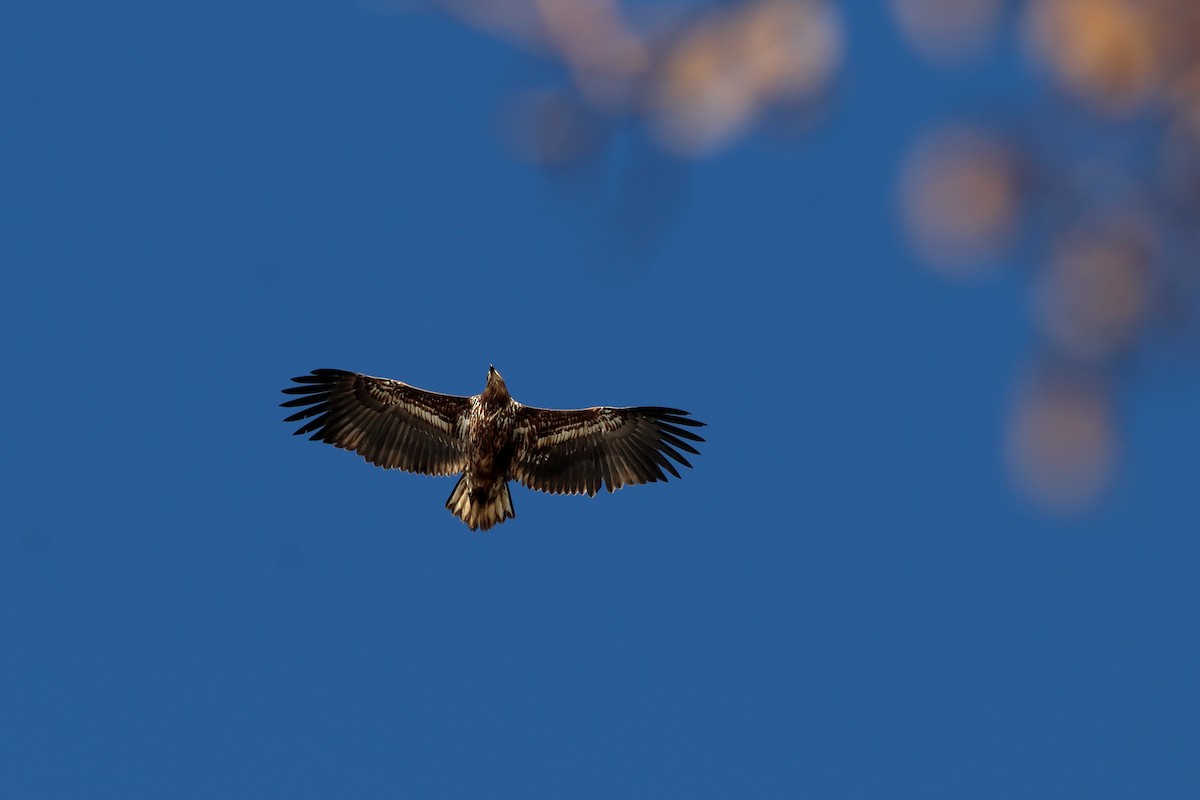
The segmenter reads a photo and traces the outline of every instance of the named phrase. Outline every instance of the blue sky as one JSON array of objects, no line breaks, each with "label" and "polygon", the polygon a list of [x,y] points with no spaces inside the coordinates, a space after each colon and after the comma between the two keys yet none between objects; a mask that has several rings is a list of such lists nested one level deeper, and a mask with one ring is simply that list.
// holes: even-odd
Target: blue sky
[{"label": "blue sky", "polygon": [[[1113,489],[1097,508],[1066,520],[1043,516],[1010,485],[1002,454],[1004,420],[1032,338],[1024,279],[1008,272],[963,285],[934,277],[911,257],[896,222],[894,184],[904,152],[927,125],[986,96],[1019,96],[1028,79],[999,56],[969,77],[920,65],[879,10],[848,4],[849,62],[829,120],[786,147],[759,135],[679,172],[687,191],[676,221],[649,252],[611,244],[623,172],[643,146],[626,134],[600,164],[561,181],[507,159],[493,129],[499,99],[542,69],[516,50],[436,15],[381,14],[353,2],[11,4],[0,15],[0,229],[5,280],[0,319],[8,384],[0,586],[0,792],[5,797],[1194,797],[1200,789],[1200,715],[1195,467],[1200,441],[1196,371],[1167,357],[1138,364],[1122,394],[1123,462]],[[494,362],[517,400],[548,407],[657,404],[684,407],[709,424],[701,454],[681,480],[584,500],[513,490],[518,519],[474,535],[442,507],[454,481],[381,471],[348,454],[290,436],[277,404],[288,378],[320,366],[358,370],[449,393],[477,393]]]}]

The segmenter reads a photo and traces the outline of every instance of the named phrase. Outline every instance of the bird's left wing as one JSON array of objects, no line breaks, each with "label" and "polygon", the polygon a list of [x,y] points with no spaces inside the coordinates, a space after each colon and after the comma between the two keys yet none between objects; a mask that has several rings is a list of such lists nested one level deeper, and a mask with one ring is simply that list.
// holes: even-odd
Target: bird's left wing
[{"label": "bird's left wing", "polygon": [[622,486],[667,480],[664,469],[676,478],[680,477],[671,459],[687,467],[692,466],[680,452],[699,453],[687,440],[700,443],[704,439],[686,428],[704,426],[682,410],[660,407],[638,407],[624,408],[602,407],[573,410],[541,409],[522,405],[518,409],[515,432],[517,446],[513,464],[514,478],[529,488],[550,493],[595,495],[603,484],[610,492]]},{"label": "bird's left wing", "polygon": [[459,426],[470,405],[470,398],[424,391],[398,381],[340,370],[318,369],[307,375],[291,378],[299,385],[283,389],[284,394],[301,395],[280,405],[287,407],[304,407],[284,420],[293,423],[313,417],[293,433],[298,434],[312,433],[310,438],[359,453],[368,461],[379,466],[430,475],[449,475],[462,471],[465,465],[465,453]]}]

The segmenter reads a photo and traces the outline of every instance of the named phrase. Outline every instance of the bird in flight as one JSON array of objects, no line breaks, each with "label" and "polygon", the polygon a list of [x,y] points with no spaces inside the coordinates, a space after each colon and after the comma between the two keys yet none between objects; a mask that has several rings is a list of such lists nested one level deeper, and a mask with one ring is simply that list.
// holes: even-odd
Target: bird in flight
[{"label": "bird in flight", "polygon": [[705,440],[689,429],[704,426],[685,411],[663,407],[596,407],[568,411],[529,407],[513,400],[499,372],[490,366],[484,392],[470,397],[429,392],[394,380],[334,369],[319,369],[291,380],[298,385],[281,390],[296,397],[280,405],[299,409],[284,421],[305,423],[293,432],[355,452],[374,465],[434,476],[461,474],[445,505],[472,530],[486,530],[515,516],[508,482],[514,479],[529,488],[547,493],[596,495],[602,485],[610,492],[623,486],[667,480],[667,474],[681,477],[672,461],[692,467],[681,451],[699,455],[691,443]]}]

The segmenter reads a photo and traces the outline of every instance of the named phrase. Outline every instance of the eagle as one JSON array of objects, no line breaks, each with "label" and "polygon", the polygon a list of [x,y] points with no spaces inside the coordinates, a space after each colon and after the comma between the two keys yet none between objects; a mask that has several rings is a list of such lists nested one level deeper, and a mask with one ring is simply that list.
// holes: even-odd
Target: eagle
[{"label": "eagle", "polygon": [[672,462],[691,468],[683,452],[699,455],[692,443],[705,441],[690,429],[705,425],[680,409],[664,407],[597,407],[568,410],[546,409],[523,405],[512,398],[500,373],[490,365],[483,392],[469,397],[428,392],[399,381],[336,369],[319,369],[291,379],[297,385],[282,389],[283,393],[298,396],[280,405],[299,409],[284,421],[305,423],[293,432],[355,452],[379,467],[436,476],[461,474],[445,505],[472,530],[485,530],[516,516],[508,485],[513,479],[531,489],[556,494],[597,494],[602,486],[608,490],[681,476]]}]

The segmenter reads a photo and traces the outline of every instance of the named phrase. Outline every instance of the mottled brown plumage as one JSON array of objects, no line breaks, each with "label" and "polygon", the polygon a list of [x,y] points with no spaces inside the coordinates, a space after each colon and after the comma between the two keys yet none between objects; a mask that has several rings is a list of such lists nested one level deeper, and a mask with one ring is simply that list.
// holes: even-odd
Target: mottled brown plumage
[{"label": "mottled brown plumage", "polygon": [[705,441],[687,428],[703,426],[684,411],[662,407],[598,408],[554,410],[521,405],[512,399],[499,372],[490,367],[484,392],[471,398],[428,392],[394,380],[325,368],[292,379],[297,385],[282,391],[299,396],[281,404],[286,407],[302,407],[284,421],[307,421],[294,432],[356,452],[375,465],[429,475],[462,474],[445,505],[472,529],[484,530],[515,516],[508,484],[513,479],[532,489],[551,493],[595,495],[603,485],[610,493],[621,486],[666,480],[668,475],[681,477],[672,461],[692,467],[681,451],[699,454],[690,442]]}]

